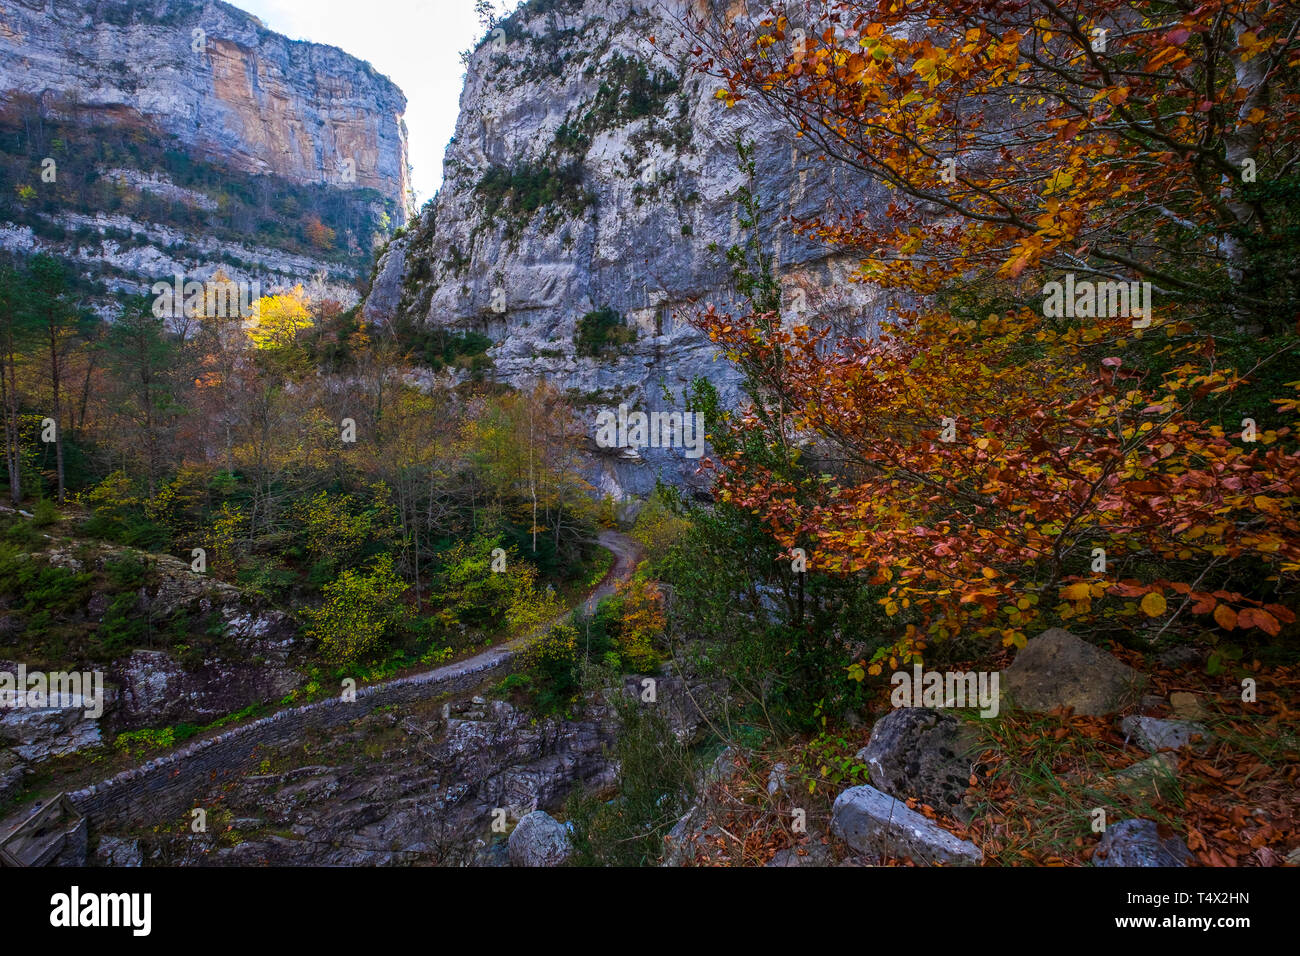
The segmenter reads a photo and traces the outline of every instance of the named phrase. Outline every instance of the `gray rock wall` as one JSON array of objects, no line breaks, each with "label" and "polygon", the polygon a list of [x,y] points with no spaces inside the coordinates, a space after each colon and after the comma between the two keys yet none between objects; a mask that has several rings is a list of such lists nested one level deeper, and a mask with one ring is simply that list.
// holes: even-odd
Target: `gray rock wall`
[{"label": "gray rock wall", "polygon": [[[643,411],[682,409],[684,390],[696,376],[710,379],[731,407],[740,404],[739,375],[686,320],[710,303],[722,310],[742,309],[725,251],[748,240],[735,199],[746,178],[738,166],[737,139],[756,144],[754,188],[763,204],[759,233],[781,281],[785,322],[833,322],[845,331],[872,331],[886,315],[877,290],[847,282],[856,263],[849,257],[793,235],[787,220],[837,210],[847,203],[883,206],[882,198],[848,171],[810,156],[782,123],[751,103],[726,109],[713,95],[717,83],[693,70],[681,24],[689,5],[683,0],[572,0],[525,6],[470,58],[456,133],[445,157],[446,179],[437,197],[384,254],[365,314],[374,321],[405,319],[488,334],[497,379],[517,385],[544,376],[585,404],[593,428],[597,412],[624,402]],[[589,477],[600,491],[619,496],[648,492],[658,474],[689,485],[697,466],[678,450],[647,449],[639,457],[596,453]],[[609,306],[637,331],[636,341],[593,358],[576,354],[574,335],[582,316]],[[743,4],[717,4],[714,15],[743,16]]]},{"label": "gray rock wall", "polygon": [[354,160],[355,186],[374,188],[403,205],[408,183],[406,133],[402,118],[406,102],[401,90],[369,65],[333,47],[290,39],[266,29],[256,17],[225,3],[208,0],[133,0],[111,4],[94,0],[6,0],[0,7],[0,94],[6,98],[16,93],[50,97],[103,116],[136,117],[183,149],[248,172],[276,174],[296,182],[349,184],[340,173],[339,158]]}]

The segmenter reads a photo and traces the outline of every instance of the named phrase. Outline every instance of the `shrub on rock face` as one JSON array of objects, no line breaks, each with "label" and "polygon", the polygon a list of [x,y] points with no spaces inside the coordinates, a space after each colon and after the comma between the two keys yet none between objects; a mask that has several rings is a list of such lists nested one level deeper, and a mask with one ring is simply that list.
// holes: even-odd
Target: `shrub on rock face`
[{"label": "shrub on rock face", "polygon": [[622,314],[607,306],[601,309],[587,313],[578,322],[575,338],[576,353],[581,356],[597,357],[609,347],[616,347],[634,342],[636,338],[636,330],[624,324]]}]

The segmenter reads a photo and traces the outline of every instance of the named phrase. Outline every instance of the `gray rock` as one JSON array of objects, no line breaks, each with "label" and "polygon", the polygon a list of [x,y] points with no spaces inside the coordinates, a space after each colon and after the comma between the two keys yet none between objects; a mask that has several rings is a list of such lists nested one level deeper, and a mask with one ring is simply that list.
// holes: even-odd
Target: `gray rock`
[{"label": "gray rock", "polygon": [[704,817],[702,808],[698,804],[693,806],[684,813],[665,837],[665,848],[661,865],[665,867],[677,867],[689,865],[694,858],[695,832]]},{"label": "gray rock", "polygon": [[725,831],[710,821],[711,805],[706,801],[701,801],[692,806],[678,821],[665,837],[664,854],[660,866],[669,867],[683,867],[693,865],[697,854],[702,847],[716,853],[717,847],[734,847],[734,839]]},{"label": "gray rock", "polygon": [[767,792],[769,796],[773,796],[777,793],[786,791],[788,788],[787,777],[788,767],[784,762],[779,762],[772,767],[769,776],[767,786]]},{"label": "gray rock", "polygon": [[869,768],[871,783],[880,790],[900,799],[912,798],[964,822],[969,821],[972,810],[962,802],[968,787],[977,741],[975,732],[953,715],[928,708],[898,708],[876,721],[867,746],[856,755]]},{"label": "gray rock", "polygon": [[1208,737],[1208,730],[1204,725],[1190,721],[1163,719],[1137,715],[1125,717],[1121,722],[1121,731],[1146,751],[1177,750],[1192,743],[1194,737]]},{"label": "gray rock", "polygon": [[8,709],[0,710],[0,742],[7,743],[18,758],[29,763],[38,763],[49,759],[99,745],[103,741],[99,721],[86,716],[87,705],[80,695],[69,695],[51,707]]},{"label": "gray rock", "polygon": [[27,763],[11,751],[6,749],[0,749],[0,802],[4,801],[13,793],[20,789],[29,770]]},{"label": "gray rock", "polygon": [[1185,867],[1193,860],[1192,853],[1181,838],[1172,833],[1162,839],[1155,821],[1138,818],[1124,820],[1107,828],[1092,858],[1094,866],[1115,867]]},{"label": "gray rock", "polygon": [[533,811],[522,818],[511,834],[508,842],[510,863],[515,866],[526,867],[552,867],[562,865],[571,854],[572,848],[567,828],[543,811]]},{"label": "gray rock", "polygon": [[1002,692],[1015,707],[1038,713],[1046,713],[1061,707],[1069,707],[1078,715],[1102,715],[1114,713],[1138,701],[1146,677],[1104,651],[1059,628],[1052,628],[1029,641],[1002,675]]},{"label": "gray rock", "polygon": [[813,841],[805,846],[785,848],[776,852],[771,860],[765,865],[769,867],[820,867],[829,865],[829,850],[827,846],[819,841]]},{"label": "gray rock", "polygon": [[402,279],[406,270],[405,253],[405,243],[391,243],[377,264],[376,278],[364,303],[363,316],[368,324],[389,324],[397,316],[402,294]]},{"label": "gray rock", "polygon": [[1165,752],[1149,757],[1107,777],[1104,782],[1132,795],[1146,799],[1154,799],[1171,794],[1177,786],[1179,761],[1173,754]]},{"label": "gray rock", "polygon": [[[252,660],[266,644],[248,636],[238,643],[247,659],[207,660],[195,670],[189,671],[167,652],[138,650],[113,665],[111,676],[120,689],[118,719],[124,727],[154,726],[181,721],[205,723],[256,703],[279,700],[302,683],[302,676],[272,654],[264,655],[258,664]],[[242,628],[256,628],[256,624],[237,616],[234,621]]]},{"label": "gray rock", "polygon": [[888,794],[868,785],[846,789],[835,801],[832,814],[832,832],[856,851],[870,858],[909,858],[918,864],[979,865],[983,859],[982,851],[971,842],[958,838]]},{"label": "gray rock", "polygon": [[96,850],[91,860],[92,865],[104,867],[140,867],[143,863],[143,855],[139,841],[106,835],[100,837]]}]

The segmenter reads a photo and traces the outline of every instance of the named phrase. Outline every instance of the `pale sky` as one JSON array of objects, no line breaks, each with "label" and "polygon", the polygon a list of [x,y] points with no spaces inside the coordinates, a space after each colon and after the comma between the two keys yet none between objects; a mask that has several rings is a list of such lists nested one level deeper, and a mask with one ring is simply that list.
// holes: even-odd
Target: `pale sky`
[{"label": "pale sky", "polygon": [[[230,0],[232,5],[256,15],[267,28],[292,38],[336,46],[353,56],[366,61],[397,84],[407,97],[406,121],[414,187],[419,205],[432,196],[441,182],[443,153],[454,132],[464,71],[459,54],[472,46],[485,33],[474,14],[474,0]],[[514,10],[519,0],[496,0],[497,11]]]}]

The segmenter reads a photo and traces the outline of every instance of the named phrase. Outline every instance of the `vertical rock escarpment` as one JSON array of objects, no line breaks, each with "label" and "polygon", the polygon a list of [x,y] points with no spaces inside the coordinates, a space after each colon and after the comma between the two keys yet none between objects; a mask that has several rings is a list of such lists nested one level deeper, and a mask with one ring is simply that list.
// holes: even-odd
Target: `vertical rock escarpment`
[{"label": "vertical rock escarpment", "polygon": [[[790,323],[829,316],[853,330],[871,330],[883,316],[872,289],[848,281],[857,264],[853,258],[794,235],[786,220],[836,211],[845,202],[880,204],[860,178],[811,154],[784,124],[754,103],[727,108],[713,96],[717,83],[694,69],[682,19],[691,13],[730,17],[762,16],[757,6],[681,0],[532,0],[487,36],[469,57],[456,134],[446,153],[445,179],[439,194],[383,256],[365,314],[373,320],[424,323],[483,334],[491,339],[492,376],[517,385],[542,376],[569,390],[593,424],[600,409],[682,410],[684,390],[699,375],[712,380],[728,404],[739,402],[737,374],[685,320],[709,303],[732,312],[745,306],[734,290],[727,250],[750,239],[736,200],[739,188],[750,184],[762,203],[759,234],[782,286],[782,318]],[[659,476],[689,484],[698,465],[679,449],[597,450],[596,486],[615,495],[645,493]],[[754,144],[752,182],[738,161],[737,142]]]},{"label": "vertical rock escarpment", "polygon": [[190,0],[133,0],[111,4],[97,0],[6,0],[0,7],[0,94],[45,97],[72,111],[132,118],[168,138],[171,146],[252,173],[270,173],[298,183],[325,183],[374,189],[401,206],[408,185],[404,95],[390,80],[338,48],[288,39],[263,27],[257,18],[222,2]]},{"label": "vertical rock escarpment", "polygon": [[[3,0],[0,4],[0,162],[16,186],[0,199],[0,246],[21,253],[49,251],[81,263],[84,275],[105,277],[109,289],[139,289],[152,279],[179,272],[205,277],[219,264],[234,279],[259,279],[272,288],[326,272],[337,298],[357,300],[355,285],[369,273],[375,241],[404,220],[409,180],[403,92],[371,66],[333,47],[288,39],[265,28],[257,18],[216,0]],[[48,163],[57,167],[57,180],[43,174]]]}]

